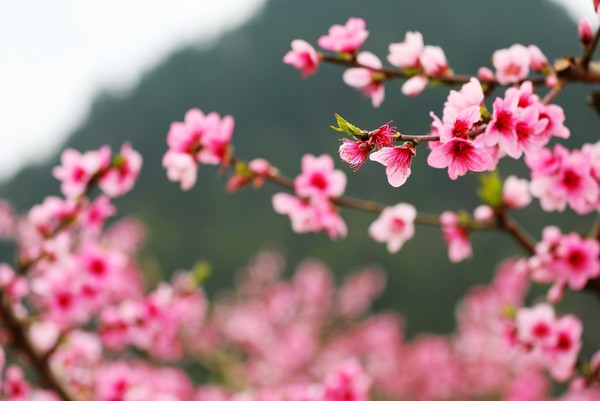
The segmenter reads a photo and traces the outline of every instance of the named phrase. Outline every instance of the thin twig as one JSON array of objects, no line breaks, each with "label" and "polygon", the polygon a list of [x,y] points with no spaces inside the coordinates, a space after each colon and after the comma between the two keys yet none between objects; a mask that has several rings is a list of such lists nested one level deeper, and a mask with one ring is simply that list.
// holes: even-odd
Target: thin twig
[{"label": "thin twig", "polygon": [[598,28],[596,32],[593,40],[590,46],[586,47],[580,63],[583,68],[583,69],[587,71],[592,57],[595,50],[600,40],[600,28]]},{"label": "thin twig", "polygon": [[509,234],[532,255],[535,254],[535,242],[531,236],[514,220],[509,216],[504,209],[496,210],[496,220],[499,228],[505,231]]},{"label": "thin twig", "polygon": [[6,328],[10,333],[14,343],[27,357],[35,368],[43,383],[58,394],[64,401],[78,401],[78,399],[71,394],[59,378],[55,375],[48,362],[49,354],[41,355],[35,348],[27,332],[26,324],[21,321],[16,315],[9,298],[4,291],[0,288],[0,314],[3,322]]}]

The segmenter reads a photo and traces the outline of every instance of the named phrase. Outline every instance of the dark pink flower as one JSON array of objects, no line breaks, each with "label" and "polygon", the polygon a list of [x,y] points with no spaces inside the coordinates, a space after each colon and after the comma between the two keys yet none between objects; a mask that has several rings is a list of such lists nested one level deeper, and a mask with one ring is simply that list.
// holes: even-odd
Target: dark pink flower
[{"label": "dark pink flower", "polygon": [[479,172],[488,170],[493,164],[492,157],[483,149],[476,147],[471,141],[459,138],[453,138],[447,142],[439,145],[432,150],[427,160],[428,164],[432,167],[437,168],[448,168],[449,177],[454,180],[463,175],[468,171]]},{"label": "dark pink flower", "polygon": [[373,147],[369,142],[352,140],[343,137],[342,142],[343,142],[339,149],[340,158],[344,161],[350,164],[353,169],[357,171],[368,158],[371,151]]},{"label": "dark pink flower", "polygon": [[410,175],[411,171],[410,167],[412,158],[416,153],[414,146],[408,142],[400,146],[395,147],[395,146],[384,147],[370,155],[370,159],[380,163],[386,167],[386,173],[389,183],[394,187],[398,187],[404,184]]}]

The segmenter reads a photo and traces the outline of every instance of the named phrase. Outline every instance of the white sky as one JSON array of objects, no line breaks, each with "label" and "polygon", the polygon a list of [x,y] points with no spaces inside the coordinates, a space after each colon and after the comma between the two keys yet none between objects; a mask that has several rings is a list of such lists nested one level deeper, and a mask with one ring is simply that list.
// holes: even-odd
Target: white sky
[{"label": "white sky", "polygon": [[[0,0],[0,181],[8,179],[24,164],[41,161],[53,153],[84,118],[95,94],[100,90],[123,90],[134,86],[140,76],[176,48],[189,43],[200,43],[214,39],[223,32],[238,26],[259,10],[266,0],[43,0]],[[593,17],[592,0],[550,0],[568,5],[568,12],[577,19],[583,15]]]}]

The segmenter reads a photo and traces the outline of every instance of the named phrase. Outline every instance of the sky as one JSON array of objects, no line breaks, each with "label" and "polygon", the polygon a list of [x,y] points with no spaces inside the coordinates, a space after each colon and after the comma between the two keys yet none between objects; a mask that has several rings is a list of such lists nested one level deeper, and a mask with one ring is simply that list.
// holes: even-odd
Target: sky
[{"label": "sky", "polygon": [[[98,1],[76,0],[0,0],[0,182],[7,180],[26,164],[42,162],[58,150],[68,134],[83,122],[95,95],[101,91],[124,92],[135,86],[142,75],[179,47],[192,44],[206,44],[218,38],[221,34],[242,24],[261,10],[267,0],[106,0]],[[548,0],[564,5],[575,21],[585,14],[593,18],[592,0]]]}]

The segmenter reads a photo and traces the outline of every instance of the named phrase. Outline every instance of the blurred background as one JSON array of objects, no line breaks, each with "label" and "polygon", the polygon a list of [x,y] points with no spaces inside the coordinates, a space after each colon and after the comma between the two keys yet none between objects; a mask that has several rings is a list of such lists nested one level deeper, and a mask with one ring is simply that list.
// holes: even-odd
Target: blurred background
[{"label": "blurred background", "polygon": [[[429,110],[440,114],[448,88],[430,88],[416,100],[401,96],[399,81],[386,86],[386,100],[380,109],[372,109],[369,100],[342,83],[340,67],[323,65],[316,76],[303,80],[297,71],[281,62],[293,39],[302,38],[312,43],[332,25],[358,15],[366,20],[370,35],[364,47],[385,59],[389,43],[402,41],[407,30],[421,30],[427,44],[442,46],[455,72],[475,74],[479,66],[491,66],[492,51],[517,43],[538,45],[550,60],[566,54],[580,55],[576,18],[586,13],[593,16],[591,0],[569,1],[569,8],[549,0],[457,1],[268,0],[176,1],[106,0],[102,2],[0,0],[0,195],[22,211],[41,201],[45,195],[59,193],[58,183],[50,174],[65,146],[87,151],[108,143],[115,149],[128,140],[144,156],[144,168],[134,192],[116,201],[122,216],[130,214],[144,221],[150,231],[143,257],[145,269],[155,277],[193,266],[198,260],[209,260],[214,272],[206,284],[209,293],[230,285],[235,271],[265,247],[283,251],[292,267],[307,256],[322,259],[338,274],[367,265],[381,266],[388,276],[387,290],[376,307],[394,310],[406,316],[409,335],[422,331],[449,332],[453,328],[455,304],[471,285],[488,281],[502,258],[522,251],[506,236],[487,232],[472,234],[475,256],[465,263],[450,264],[440,230],[417,226],[417,236],[393,256],[367,236],[367,228],[375,216],[349,210],[341,212],[349,227],[348,239],[332,241],[324,234],[294,235],[287,218],[273,213],[270,198],[280,189],[268,184],[258,192],[250,189],[231,195],[223,189],[227,176],[208,166],[201,166],[197,186],[185,193],[167,179],[160,160],[166,149],[165,137],[171,121],[181,120],[190,107],[235,116],[234,142],[237,155],[244,159],[264,156],[291,178],[300,171],[300,157],[305,153],[336,155],[339,136],[328,128],[336,112],[363,128],[373,129],[390,120],[402,131],[426,133],[430,123]],[[423,150],[414,160],[412,177],[398,190],[388,185],[383,166],[371,162],[355,173],[338,160],[337,165],[350,176],[346,194],[390,204],[409,201],[423,211],[437,213],[450,209],[473,210],[479,203],[474,192],[478,179],[472,175],[450,182],[445,171],[428,168]],[[584,102],[591,88],[572,84],[556,100],[564,108],[573,137],[570,148],[598,138],[598,117]],[[515,214],[538,239],[543,225],[562,223],[566,230],[588,230],[594,217],[541,213],[536,201],[529,209]],[[600,312],[600,304],[589,295],[569,295],[559,310],[584,310],[590,320]],[[500,173],[527,176],[522,161],[502,163]],[[599,329],[589,324],[585,332],[597,342]],[[533,290],[532,299],[546,291],[540,287]]]}]

